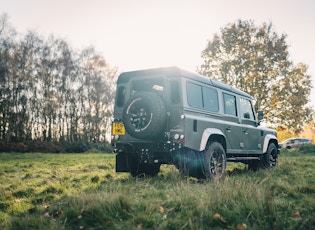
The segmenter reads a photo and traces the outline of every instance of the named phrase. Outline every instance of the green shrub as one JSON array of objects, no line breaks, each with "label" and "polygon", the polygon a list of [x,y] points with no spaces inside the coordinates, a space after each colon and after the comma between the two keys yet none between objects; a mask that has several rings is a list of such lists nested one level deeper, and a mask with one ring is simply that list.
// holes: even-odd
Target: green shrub
[{"label": "green shrub", "polygon": [[315,145],[313,144],[305,144],[298,148],[298,152],[299,151],[303,153],[309,153],[307,154],[311,153],[314,154],[315,152]]}]

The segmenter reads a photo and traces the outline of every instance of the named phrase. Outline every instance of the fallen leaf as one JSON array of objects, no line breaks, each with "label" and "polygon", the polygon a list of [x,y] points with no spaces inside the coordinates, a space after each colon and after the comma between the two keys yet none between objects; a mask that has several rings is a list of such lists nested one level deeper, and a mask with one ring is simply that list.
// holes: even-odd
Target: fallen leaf
[{"label": "fallen leaf", "polygon": [[223,218],[225,217],[222,217],[219,213],[215,213],[213,216],[214,219],[219,220],[223,222],[225,222],[227,221]]},{"label": "fallen leaf", "polygon": [[294,217],[294,218],[301,219],[301,215],[300,215],[299,211],[296,211],[293,213]]},{"label": "fallen leaf", "polygon": [[164,209],[162,206],[159,206],[159,211],[160,213],[164,213],[165,210]]},{"label": "fallen leaf", "polygon": [[244,223],[240,224],[238,224],[236,230],[246,230],[247,229],[247,225]]}]

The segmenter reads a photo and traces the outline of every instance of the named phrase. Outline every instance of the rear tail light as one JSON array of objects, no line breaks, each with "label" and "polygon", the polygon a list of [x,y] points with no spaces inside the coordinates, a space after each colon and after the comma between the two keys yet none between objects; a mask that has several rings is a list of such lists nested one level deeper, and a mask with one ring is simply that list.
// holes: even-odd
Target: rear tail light
[{"label": "rear tail light", "polygon": [[119,140],[119,135],[112,135],[111,137],[111,141],[114,142],[118,140]]}]

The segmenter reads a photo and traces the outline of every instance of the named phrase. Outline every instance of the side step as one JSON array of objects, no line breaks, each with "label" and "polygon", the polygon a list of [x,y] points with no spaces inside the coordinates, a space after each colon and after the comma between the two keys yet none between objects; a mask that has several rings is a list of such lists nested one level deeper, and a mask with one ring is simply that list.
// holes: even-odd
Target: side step
[{"label": "side step", "polygon": [[256,160],[260,160],[260,157],[232,157],[230,158],[225,159],[228,161],[245,161]]}]

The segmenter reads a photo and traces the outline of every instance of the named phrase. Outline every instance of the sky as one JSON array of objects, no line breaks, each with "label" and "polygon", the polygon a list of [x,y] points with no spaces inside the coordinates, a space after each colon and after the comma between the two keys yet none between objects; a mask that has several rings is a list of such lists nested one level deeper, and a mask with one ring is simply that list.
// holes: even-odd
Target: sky
[{"label": "sky", "polygon": [[313,91],[310,96],[314,109],[315,107],[315,0],[310,0],[178,0],[91,0],[87,1],[81,0],[0,0],[0,15],[4,13],[8,15],[9,21],[18,33],[24,33],[29,30],[34,30],[43,35],[52,34],[56,37],[66,40],[75,49],[82,49],[92,45],[99,52],[103,55],[111,67],[118,67],[120,72],[141,69],[169,66],[176,66],[196,73],[196,68],[202,64],[201,53],[215,33],[220,33],[220,29],[239,20],[253,20],[257,27],[264,23],[272,23],[275,30],[278,34],[287,34],[286,42],[289,46],[290,59],[296,64],[300,62],[305,63],[309,68],[307,73],[312,76]]}]

